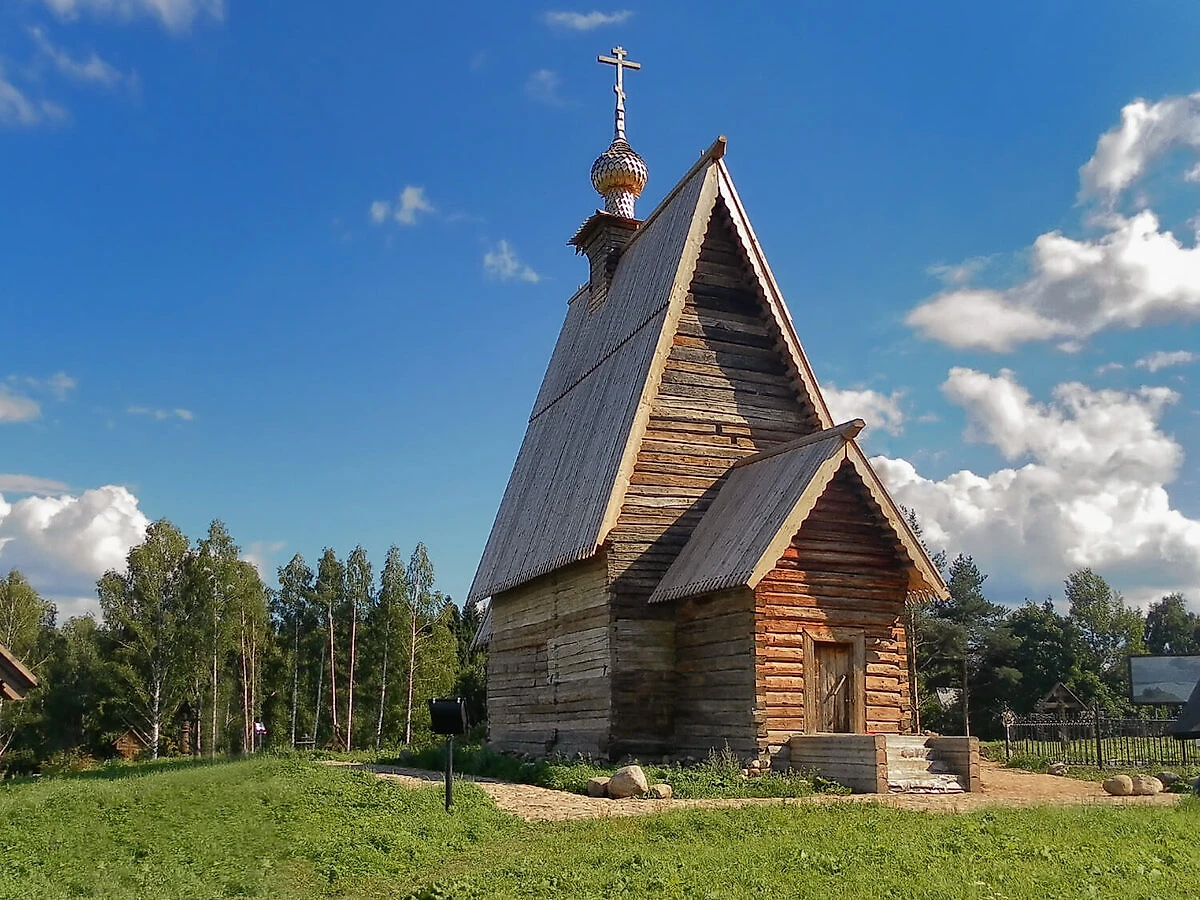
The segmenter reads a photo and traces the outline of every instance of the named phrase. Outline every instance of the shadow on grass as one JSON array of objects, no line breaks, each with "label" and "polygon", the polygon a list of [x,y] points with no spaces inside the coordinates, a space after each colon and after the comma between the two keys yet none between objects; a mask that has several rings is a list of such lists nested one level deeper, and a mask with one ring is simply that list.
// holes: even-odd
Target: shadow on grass
[{"label": "shadow on grass", "polygon": [[225,757],[215,758],[170,758],[153,761],[119,762],[107,762],[95,768],[72,772],[22,776],[5,779],[3,783],[7,785],[42,783],[52,781],[117,781],[143,777],[156,774],[206,768],[255,758],[251,756]]}]

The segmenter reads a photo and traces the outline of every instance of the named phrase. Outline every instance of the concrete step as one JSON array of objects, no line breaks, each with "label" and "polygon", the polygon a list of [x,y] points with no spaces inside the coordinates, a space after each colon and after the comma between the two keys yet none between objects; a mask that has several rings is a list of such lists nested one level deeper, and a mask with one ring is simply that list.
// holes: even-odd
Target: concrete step
[{"label": "concrete step", "polygon": [[923,774],[955,774],[953,769],[945,762],[939,759],[931,759],[927,760],[904,760],[895,762],[888,760],[888,771],[890,776],[894,773],[900,773],[906,776],[917,776]]},{"label": "concrete step", "polygon": [[895,777],[889,771],[889,792],[918,793],[957,793],[964,792],[965,788],[957,776],[947,774],[929,775],[924,777],[900,778]]}]

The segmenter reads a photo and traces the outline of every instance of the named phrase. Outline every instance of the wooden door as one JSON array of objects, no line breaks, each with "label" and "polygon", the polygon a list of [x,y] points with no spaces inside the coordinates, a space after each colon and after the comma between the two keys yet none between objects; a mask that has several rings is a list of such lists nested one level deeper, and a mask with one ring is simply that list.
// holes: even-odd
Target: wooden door
[{"label": "wooden door", "polygon": [[816,682],[816,730],[820,732],[851,733],[855,732],[853,710],[853,689],[856,681],[853,668],[853,645],[845,643],[814,642],[817,675]]}]

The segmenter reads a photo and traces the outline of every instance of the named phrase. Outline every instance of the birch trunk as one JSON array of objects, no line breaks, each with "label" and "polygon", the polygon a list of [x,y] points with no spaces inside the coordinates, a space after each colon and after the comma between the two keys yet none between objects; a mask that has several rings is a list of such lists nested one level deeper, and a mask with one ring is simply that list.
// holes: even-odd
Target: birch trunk
[{"label": "birch trunk", "polygon": [[415,614],[411,618],[411,634],[408,675],[405,737],[405,744],[411,744],[412,738],[412,716],[415,676],[415,653],[418,634],[417,621]]},{"label": "birch trunk", "polygon": [[335,643],[334,636],[334,622],[332,606],[328,610],[329,645],[330,661],[331,709],[332,742],[335,746],[339,735],[339,729],[337,712]]},{"label": "birch trunk", "polygon": [[385,709],[386,705],[387,686],[388,642],[390,638],[390,627],[385,635],[385,641],[381,669],[381,689],[378,718],[374,745],[376,750],[380,748]]},{"label": "birch trunk", "polygon": [[295,750],[296,742],[296,732],[298,709],[298,683],[299,661],[299,614],[297,610],[295,617],[292,691],[292,698],[290,724],[290,739],[291,747]]},{"label": "birch trunk", "polygon": [[349,752],[352,748],[352,725],[356,648],[357,614],[358,610],[357,602],[353,602],[350,643],[346,721],[345,751]]}]

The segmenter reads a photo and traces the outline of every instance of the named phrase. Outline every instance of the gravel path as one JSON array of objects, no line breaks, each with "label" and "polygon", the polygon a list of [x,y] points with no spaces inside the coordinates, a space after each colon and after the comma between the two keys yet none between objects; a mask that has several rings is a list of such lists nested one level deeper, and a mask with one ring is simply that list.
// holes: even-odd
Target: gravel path
[{"label": "gravel path", "polygon": [[[741,807],[750,805],[783,804],[828,805],[869,802],[896,808],[934,812],[963,812],[987,806],[1021,807],[1040,805],[1171,805],[1179,802],[1180,795],[1162,794],[1155,797],[1110,797],[1097,783],[1012,770],[984,760],[981,765],[981,792],[940,795],[901,794],[840,796],[820,795],[800,799],[672,800],[613,800],[594,798],[528,785],[503,782],[494,779],[463,776],[464,780],[473,781],[492,797],[499,808],[529,821],[558,821],[648,814],[676,809]],[[441,772],[382,765],[359,765],[340,763],[373,772],[381,778],[411,786],[442,784]]]}]

